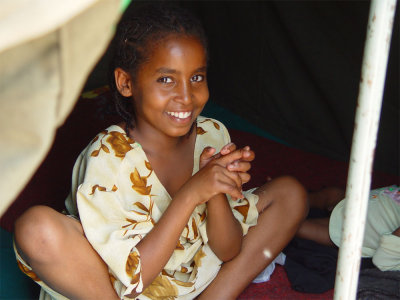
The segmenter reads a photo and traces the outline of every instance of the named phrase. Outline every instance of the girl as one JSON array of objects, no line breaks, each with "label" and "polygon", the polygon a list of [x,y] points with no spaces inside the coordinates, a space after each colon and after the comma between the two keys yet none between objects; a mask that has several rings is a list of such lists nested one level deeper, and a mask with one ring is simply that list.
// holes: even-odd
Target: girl
[{"label": "girl", "polygon": [[79,220],[62,215],[46,207],[32,207],[16,222],[15,235],[16,252],[21,267],[43,287],[42,291],[58,299],[176,299],[234,299],[278,255],[295,233],[307,210],[305,189],[292,177],[277,178],[256,189],[243,192],[241,186],[250,179],[248,171],[255,154],[247,147],[238,150],[230,140],[227,130],[220,122],[199,116],[209,97],[207,82],[207,46],[204,32],[198,21],[185,11],[157,5],[139,7],[134,14],[120,24],[116,34],[111,87],[116,92],[115,105],[124,122],[111,126],[96,136],[78,158],[73,171],[72,191],[66,202],[68,212]]}]

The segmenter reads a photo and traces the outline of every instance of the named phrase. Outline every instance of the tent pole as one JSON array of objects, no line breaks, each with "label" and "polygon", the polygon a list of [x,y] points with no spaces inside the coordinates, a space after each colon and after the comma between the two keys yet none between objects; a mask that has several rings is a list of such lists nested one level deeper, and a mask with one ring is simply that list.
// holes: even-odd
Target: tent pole
[{"label": "tent pole", "polygon": [[356,298],[361,252],[370,187],[373,159],[376,143],[381,107],[390,43],[396,5],[396,0],[373,0],[371,1],[360,83],[357,109],[355,119],[352,147],[350,158],[350,166],[346,190],[346,201],[344,215],[344,221],[336,275],[334,298],[344,300]]}]

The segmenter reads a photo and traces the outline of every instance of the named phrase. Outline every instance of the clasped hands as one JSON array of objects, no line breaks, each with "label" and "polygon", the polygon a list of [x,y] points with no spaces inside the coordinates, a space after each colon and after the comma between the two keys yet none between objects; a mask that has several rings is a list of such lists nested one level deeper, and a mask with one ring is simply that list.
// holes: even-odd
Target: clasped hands
[{"label": "clasped hands", "polygon": [[200,156],[200,169],[207,167],[218,166],[224,168],[223,175],[219,180],[228,187],[225,193],[230,194],[231,197],[235,199],[243,198],[242,189],[242,185],[248,182],[251,177],[248,172],[251,167],[251,161],[253,161],[255,157],[255,153],[248,146],[238,149],[234,143],[229,143],[223,147],[219,153],[215,153],[216,149],[212,147],[206,147]]}]

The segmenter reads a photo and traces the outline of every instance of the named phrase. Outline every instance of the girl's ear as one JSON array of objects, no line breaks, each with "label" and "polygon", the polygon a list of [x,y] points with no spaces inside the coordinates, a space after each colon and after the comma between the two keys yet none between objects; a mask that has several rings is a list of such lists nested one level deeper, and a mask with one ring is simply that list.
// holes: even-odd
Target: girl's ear
[{"label": "girl's ear", "polygon": [[116,68],[114,71],[114,74],[116,86],[121,95],[125,97],[131,97],[132,95],[132,83],[131,76],[127,72],[120,68]]}]

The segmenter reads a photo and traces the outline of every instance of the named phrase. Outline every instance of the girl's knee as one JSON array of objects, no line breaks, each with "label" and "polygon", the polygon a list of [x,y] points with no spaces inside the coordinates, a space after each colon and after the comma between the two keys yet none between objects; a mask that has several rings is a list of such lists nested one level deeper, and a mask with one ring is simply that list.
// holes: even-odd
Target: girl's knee
[{"label": "girl's knee", "polygon": [[295,177],[291,176],[283,176],[277,178],[278,184],[284,188],[287,194],[288,192],[289,196],[294,196],[303,198],[307,198],[307,193],[304,187]]},{"label": "girl's knee", "polygon": [[284,190],[284,194],[286,201],[295,207],[299,209],[304,208],[302,209],[308,210],[308,200],[307,192],[303,185],[293,176],[283,176],[278,178],[279,184]]},{"label": "girl's knee", "polygon": [[295,177],[291,176],[282,176],[274,179],[261,188],[266,191],[268,190],[270,201],[276,205],[282,206],[282,208],[286,210],[288,214],[292,214],[298,216],[302,219],[304,219],[308,212],[308,201],[307,192],[304,187]]},{"label": "girl's knee", "polygon": [[284,203],[292,213],[298,214],[301,219],[305,218],[308,212],[309,208],[307,192],[303,185],[294,177],[290,176],[285,176],[281,178],[282,182],[281,185],[286,186],[285,191]]},{"label": "girl's knee", "polygon": [[15,242],[21,256],[28,261],[31,259],[40,260],[47,258],[51,258],[51,254],[56,254],[57,249],[62,241],[62,233],[63,229],[58,219],[63,216],[48,206],[35,206],[30,208],[19,217],[15,223],[14,234]]}]

